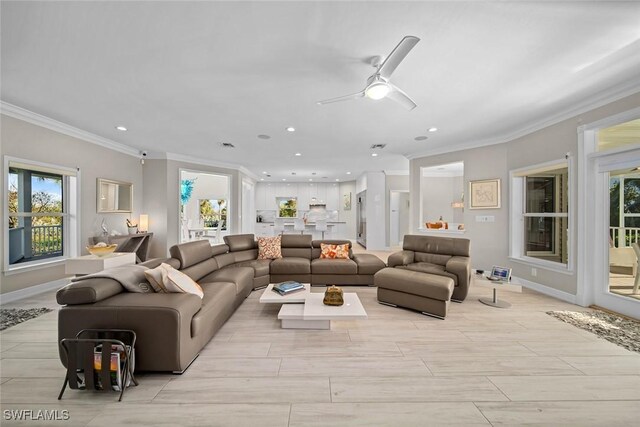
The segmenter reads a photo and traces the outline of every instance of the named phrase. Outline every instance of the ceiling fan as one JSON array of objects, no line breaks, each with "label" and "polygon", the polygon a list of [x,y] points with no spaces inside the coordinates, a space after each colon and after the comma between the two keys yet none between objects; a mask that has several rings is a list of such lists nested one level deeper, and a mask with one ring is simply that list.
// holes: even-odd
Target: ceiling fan
[{"label": "ceiling fan", "polygon": [[386,97],[397,102],[409,110],[413,110],[417,105],[405,92],[389,82],[389,78],[398,66],[404,59],[411,50],[420,40],[417,36],[405,36],[384,61],[378,65],[372,64],[377,68],[375,73],[368,78],[366,87],[361,91],[357,93],[316,102],[320,105],[366,97],[375,100],[382,99]]}]

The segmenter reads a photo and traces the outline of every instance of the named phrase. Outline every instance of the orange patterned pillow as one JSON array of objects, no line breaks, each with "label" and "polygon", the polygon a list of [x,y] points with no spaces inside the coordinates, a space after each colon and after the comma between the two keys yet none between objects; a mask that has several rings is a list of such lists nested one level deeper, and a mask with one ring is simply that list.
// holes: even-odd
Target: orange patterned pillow
[{"label": "orange patterned pillow", "polygon": [[349,244],[343,244],[339,245],[327,244],[321,243],[321,250],[320,259],[349,259]]},{"label": "orange patterned pillow", "polygon": [[258,259],[275,259],[282,258],[281,247],[281,235],[273,237],[258,237],[258,249],[259,247]]}]

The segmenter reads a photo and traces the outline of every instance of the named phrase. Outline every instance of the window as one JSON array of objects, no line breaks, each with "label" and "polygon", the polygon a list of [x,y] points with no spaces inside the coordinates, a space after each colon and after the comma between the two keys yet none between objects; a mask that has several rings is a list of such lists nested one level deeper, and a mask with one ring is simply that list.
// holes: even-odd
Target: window
[{"label": "window", "polygon": [[276,199],[278,210],[278,218],[297,218],[297,197],[276,197]]},{"label": "window", "polygon": [[220,228],[221,231],[227,231],[227,199],[199,199],[200,215],[200,219],[202,222],[204,227]]},{"label": "window", "polygon": [[71,252],[76,252],[78,246],[72,242],[77,235],[75,209],[78,203],[70,196],[75,193],[76,171],[39,164],[5,158],[5,163],[7,174],[5,199],[7,204],[7,227],[5,231],[6,241],[5,270],[9,270],[41,264],[69,257]]},{"label": "window", "polygon": [[567,160],[563,162],[512,172],[512,235],[511,256],[534,263],[568,267],[570,254],[569,229],[569,166]]}]

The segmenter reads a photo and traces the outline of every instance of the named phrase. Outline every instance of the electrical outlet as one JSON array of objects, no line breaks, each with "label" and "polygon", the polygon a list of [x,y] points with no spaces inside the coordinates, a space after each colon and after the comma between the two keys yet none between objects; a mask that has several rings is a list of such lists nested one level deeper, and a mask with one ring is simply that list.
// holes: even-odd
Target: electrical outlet
[{"label": "electrical outlet", "polygon": [[495,222],[495,216],[475,216],[476,223],[477,222]]},{"label": "electrical outlet", "polygon": [[531,276],[533,277],[537,277],[537,269],[535,268],[531,268]]}]

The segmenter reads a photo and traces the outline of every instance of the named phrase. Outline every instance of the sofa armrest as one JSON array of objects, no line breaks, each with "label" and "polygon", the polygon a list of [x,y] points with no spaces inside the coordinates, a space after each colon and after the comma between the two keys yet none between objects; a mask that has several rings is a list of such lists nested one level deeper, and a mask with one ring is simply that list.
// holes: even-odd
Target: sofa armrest
[{"label": "sofa armrest", "polygon": [[393,267],[403,265],[407,265],[413,263],[415,254],[414,251],[403,250],[403,251],[396,252],[390,255],[387,263],[389,267]]},{"label": "sofa armrest", "polygon": [[91,304],[111,297],[125,291],[120,283],[115,280],[107,278],[93,278],[71,283],[58,290],[56,294],[56,301],[61,305]]},{"label": "sofa armrest", "polygon": [[471,271],[471,263],[469,257],[453,256],[447,262],[445,266],[445,270],[456,275],[458,279],[456,288],[454,289],[454,293],[451,299],[464,300],[467,296],[470,283]]}]

